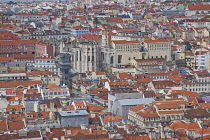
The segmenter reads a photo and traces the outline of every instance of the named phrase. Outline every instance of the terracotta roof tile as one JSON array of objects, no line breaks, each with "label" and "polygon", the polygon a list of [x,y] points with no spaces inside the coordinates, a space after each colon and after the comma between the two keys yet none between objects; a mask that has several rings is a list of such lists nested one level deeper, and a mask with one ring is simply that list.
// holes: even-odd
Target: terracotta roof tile
[{"label": "terracotta roof tile", "polygon": [[183,114],[183,111],[179,110],[175,110],[171,111],[158,111],[158,114],[162,115],[169,114]]},{"label": "terracotta roof tile", "polygon": [[8,96],[6,97],[7,101],[22,101],[23,97],[21,96]]},{"label": "terracotta roof tile", "polygon": [[12,94],[13,95],[22,96],[23,94],[24,89],[14,89],[16,90],[12,89],[7,89],[6,91],[7,97],[9,95],[10,98]]},{"label": "terracotta roof tile", "polygon": [[103,72],[96,71],[96,75],[107,75],[105,74],[107,73]]},{"label": "terracotta roof tile", "polygon": [[25,116],[24,114],[8,114],[10,115],[6,118],[10,121],[22,121]]},{"label": "terracotta roof tile", "polygon": [[30,44],[37,44],[41,42],[41,40],[13,40],[9,41],[0,41],[0,45],[4,46],[5,45],[17,45]]},{"label": "terracotta roof tile", "polygon": [[144,108],[144,104],[140,104],[140,105],[135,106],[131,108],[128,109],[134,112],[137,112]]},{"label": "terracotta roof tile", "polygon": [[104,17],[104,19],[108,22],[114,22],[119,23],[123,23],[123,21],[121,17]]},{"label": "terracotta roof tile", "polygon": [[74,106],[72,105],[67,105],[69,106],[64,106],[64,108],[66,108],[68,110],[75,110]]},{"label": "terracotta roof tile", "polygon": [[0,62],[3,62],[14,61],[14,57],[0,57]]},{"label": "terracotta roof tile", "polygon": [[152,81],[153,84],[155,88],[159,89],[163,89],[169,87],[176,87],[179,85],[175,83],[174,82],[165,80],[166,81]]},{"label": "terracotta roof tile", "polygon": [[88,109],[87,107],[88,112],[93,111],[100,111],[105,110],[105,108],[100,106],[88,105]]},{"label": "terracotta roof tile", "polygon": [[22,109],[26,108],[22,105],[8,105],[6,111],[9,112],[13,109],[15,109],[15,111],[22,112]]},{"label": "terracotta roof tile", "polygon": [[190,140],[186,137],[179,137],[179,140]]},{"label": "terracotta roof tile", "polygon": [[115,115],[106,114],[104,118],[105,123],[106,122],[115,121],[120,121],[124,119],[120,116],[118,115],[113,114]]},{"label": "terracotta roof tile", "polygon": [[196,109],[191,109],[186,111],[184,116],[187,118],[193,118],[191,117],[199,118],[200,117],[205,118],[210,116],[210,114],[206,109],[198,108]]},{"label": "terracotta roof tile", "polygon": [[42,81],[13,81],[9,82],[1,82],[0,87],[1,88],[13,88],[19,86],[28,87],[30,85],[42,84]]},{"label": "terracotta roof tile", "polygon": [[171,94],[182,94],[189,97],[196,97],[201,94],[193,92],[192,91],[180,90],[172,90]]},{"label": "terracotta roof tile", "polygon": [[127,73],[119,73],[119,78],[122,80],[128,80],[129,79],[134,80],[135,79],[131,74]]},{"label": "terracotta roof tile", "polygon": [[187,79],[181,78],[181,77],[177,75],[174,75],[169,77],[166,79],[170,79],[171,80],[180,82],[181,81],[185,81]]},{"label": "terracotta roof tile", "polygon": [[25,128],[25,125],[23,121],[17,121],[13,122],[8,122],[8,129],[11,130],[19,130]]},{"label": "terracotta roof tile", "polygon": [[62,88],[54,84],[47,84],[46,88],[49,89],[55,89]]},{"label": "terracotta roof tile", "polygon": [[165,39],[162,39],[158,40],[144,40],[145,43],[169,43],[170,41]]},{"label": "terracotta roof tile", "polygon": [[154,105],[160,110],[161,109],[181,109],[181,106],[179,104],[173,103],[175,104],[163,104],[157,105],[159,104]]},{"label": "terracotta roof tile", "polygon": [[8,130],[7,121],[5,118],[4,120],[0,121],[0,131],[7,131]]},{"label": "terracotta roof tile", "polygon": [[148,83],[154,80],[152,79],[154,78],[144,78],[140,79],[136,79],[137,82],[140,83]]},{"label": "terracotta roof tile", "polygon": [[174,121],[171,125],[167,126],[168,128],[173,129],[179,129],[194,130],[199,130],[201,127],[198,122],[186,123],[178,121]]},{"label": "terracotta roof tile", "polygon": [[146,108],[145,111],[141,111],[137,113],[136,114],[142,117],[159,117],[159,115],[155,109],[154,107],[148,107],[150,108]]},{"label": "terracotta roof tile", "polygon": [[210,108],[210,103],[199,103],[199,106],[202,108]]},{"label": "terracotta roof tile", "polygon": [[207,5],[206,3],[206,5],[198,3],[194,5],[188,5],[188,9],[191,10],[210,10],[210,5]]},{"label": "terracotta roof tile", "polygon": [[117,40],[115,41],[111,41],[115,44],[139,44],[141,42],[139,41],[133,41],[121,40]]}]

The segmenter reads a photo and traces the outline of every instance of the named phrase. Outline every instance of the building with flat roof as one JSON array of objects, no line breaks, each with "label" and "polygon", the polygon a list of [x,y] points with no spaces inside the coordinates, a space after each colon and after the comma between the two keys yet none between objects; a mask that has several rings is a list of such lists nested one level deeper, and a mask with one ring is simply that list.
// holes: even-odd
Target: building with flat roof
[{"label": "building with flat roof", "polygon": [[88,126],[89,124],[88,112],[85,110],[75,110],[71,111],[62,111],[58,112],[58,120],[60,123],[61,127],[79,126],[83,125]]}]

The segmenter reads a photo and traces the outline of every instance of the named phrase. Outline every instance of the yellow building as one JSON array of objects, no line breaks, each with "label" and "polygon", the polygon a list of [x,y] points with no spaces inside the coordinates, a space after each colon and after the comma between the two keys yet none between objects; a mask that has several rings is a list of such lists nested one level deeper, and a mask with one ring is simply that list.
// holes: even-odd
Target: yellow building
[{"label": "yellow building", "polygon": [[194,53],[191,53],[187,52],[186,54],[185,52],[186,66],[191,68],[192,70],[194,67]]}]

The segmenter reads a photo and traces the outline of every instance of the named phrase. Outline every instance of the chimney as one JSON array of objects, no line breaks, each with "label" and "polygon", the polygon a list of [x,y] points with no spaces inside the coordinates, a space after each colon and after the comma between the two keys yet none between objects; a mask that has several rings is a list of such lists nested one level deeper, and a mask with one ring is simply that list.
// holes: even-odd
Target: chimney
[{"label": "chimney", "polygon": [[86,129],[86,125],[85,124],[81,124],[81,129],[84,130]]}]

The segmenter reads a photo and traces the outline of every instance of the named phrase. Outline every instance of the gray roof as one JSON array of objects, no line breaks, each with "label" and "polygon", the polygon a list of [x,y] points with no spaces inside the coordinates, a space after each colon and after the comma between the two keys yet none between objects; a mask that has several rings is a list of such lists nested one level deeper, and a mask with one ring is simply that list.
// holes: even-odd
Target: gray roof
[{"label": "gray roof", "polygon": [[74,110],[72,111],[62,111],[58,112],[61,116],[65,117],[66,116],[75,116],[84,115],[88,115],[88,112],[85,110]]},{"label": "gray roof", "polygon": [[118,100],[121,106],[122,104],[122,106],[125,105],[123,106],[128,105],[133,105],[146,104],[150,103],[155,100],[152,98],[143,98],[141,99],[126,99]]},{"label": "gray roof", "polygon": [[0,31],[9,31],[3,28],[0,28]]}]

